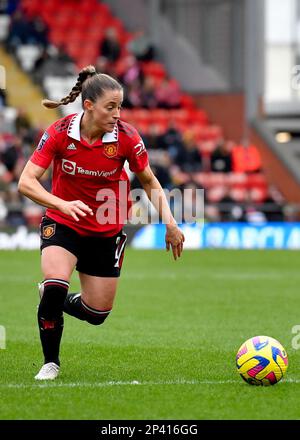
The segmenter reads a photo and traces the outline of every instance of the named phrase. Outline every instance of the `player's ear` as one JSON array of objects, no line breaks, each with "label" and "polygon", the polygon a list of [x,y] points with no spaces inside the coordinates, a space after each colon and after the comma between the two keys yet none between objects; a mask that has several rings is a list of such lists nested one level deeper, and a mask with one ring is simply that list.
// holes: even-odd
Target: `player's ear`
[{"label": "player's ear", "polygon": [[93,108],[94,103],[90,100],[89,99],[85,99],[83,103],[83,106],[84,110],[92,110]]}]

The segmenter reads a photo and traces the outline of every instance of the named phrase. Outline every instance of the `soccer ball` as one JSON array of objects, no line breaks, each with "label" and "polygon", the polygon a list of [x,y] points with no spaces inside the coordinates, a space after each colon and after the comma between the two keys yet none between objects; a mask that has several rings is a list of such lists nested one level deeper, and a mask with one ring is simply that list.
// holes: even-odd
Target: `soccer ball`
[{"label": "soccer ball", "polygon": [[288,356],[283,346],[278,341],[271,337],[265,336],[255,336],[244,342],[239,349],[236,356],[236,363],[238,372],[243,379],[248,383],[252,385],[261,385],[266,386],[273,385],[280,381],[286,372],[288,365]]}]

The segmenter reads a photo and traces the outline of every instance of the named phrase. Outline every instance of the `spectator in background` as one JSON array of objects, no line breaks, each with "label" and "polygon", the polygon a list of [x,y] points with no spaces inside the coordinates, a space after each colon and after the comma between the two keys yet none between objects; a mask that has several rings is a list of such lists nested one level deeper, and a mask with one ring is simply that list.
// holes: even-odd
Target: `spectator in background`
[{"label": "spectator in background", "polygon": [[[181,205],[181,209],[183,208],[182,218],[183,222],[192,222],[196,221],[201,222],[204,220],[204,191],[202,188],[198,188],[194,182],[190,182],[183,186],[183,203],[178,205]],[[174,216],[176,220],[176,204],[174,207]],[[180,209],[180,206],[177,207]],[[178,220],[180,221],[180,217]]]},{"label": "spectator in background", "polygon": [[21,147],[20,147],[23,151],[24,154],[28,145],[33,145],[35,135],[34,131],[35,131],[30,119],[27,113],[26,112],[23,108],[18,108],[17,111],[15,122],[15,132],[17,135],[16,140],[17,138],[17,142],[21,142]]},{"label": "spectator in background", "polygon": [[148,147],[148,151],[149,149],[156,150],[165,151],[165,149],[161,142],[159,141],[160,137],[159,127],[154,123],[153,123],[149,125],[148,132],[146,135],[145,132],[142,136],[144,142]]},{"label": "spectator in background", "polygon": [[270,185],[268,189],[268,192],[266,197],[264,201],[265,210],[265,214],[268,222],[281,222],[285,220],[284,211],[284,199],[282,195],[275,186],[271,185]]},{"label": "spectator in background", "polygon": [[126,96],[124,97],[123,106],[124,108],[128,108],[131,109],[137,107],[142,107],[142,99],[140,85],[136,80],[136,82],[129,85],[126,90]]},{"label": "spectator in background", "polygon": [[247,141],[242,144],[234,146],[232,150],[232,158],[233,170],[234,172],[245,173],[259,172],[262,168],[262,163],[260,154],[256,146],[252,144],[249,144]]},{"label": "spectator in background", "polygon": [[9,141],[6,142],[5,148],[1,153],[0,157],[1,161],[5,166],[7,170],[11,173],[13,172],[17,162],[18,158],[18,149],[15,144],[13,136]]},{"label": "spectator in background", "polygon": [[176,80],[172,80],[168,78],[164,78],[160,84],[156,88],[155,94],[157,102],[157,106],[160,108],[171,109],[175,109],[180,107],[181,92],[178,84]]},{"label": "spectator in background", "polygon": [[121,47],[117,31],[114,27],[110,27],[105,31],[105,36],[101,43],[99,48],[100,56],[105,58],[111,63],[115,63],[119,58],[121,54]]},{"label": "spectator in background", "polygon": [[261,208],[255,205],[249,205],[245,207],[244,216],[244,221],[248,223],[255,224],[260,224],[265,223],[267,222],[267,218],[265,214]]},{"label": "spectator in background", "polygon": [[134,34],[133,39],[130,40],[127,47],[129,51],[135,56],[138,61],[150,61],[154,59],[155,55],[155,50],[153,45],[150,39],[145,33],[143,29],[138,29]]},{"label": "spectator in background", "polygon": [[6,106],[7,104],[7,96],[5,90],[0,88],[0,109]]},{"label": "spectator in background", "polygon": [[0,227],[6,226],[6,220],[8,211],[6,206],[5,201],[6,194],[3,190],[2,192],[1,183],[1,162],[0,164]]},{"label": "spectator in background", "polygon": [[220,220],[224,222],[240,222],[244,221],[244,210],[243,205],[245,201],[245,191],[239,187],[234,188],[224,187],[224,193],[223,197],[219,200],[219,204]]},{"label": "spectator in background", "polygon": [[72,76],[76,74],[76,69],[74,63],[72,59],[66,52],[63,45],[58,47],[50,46],[42,52],[40,57],[36,61],[34,69],[33,75],[36,81],[42,84],[45,77],[50,76]]},{"label": "spectator in background", "polygon": [[20,0],[1,0],[0,3],[0,14],[6,14],[10,15],[14,14],[19,5]]},{"label": "spectator in background", "polygon": [[143,139],[145,143],[148,147],[149,160],[155,175],[159,180],[163,188],[172,188],[171,176],[170,175],[171,159],[168,151],[161,147],[159,140],[159,130],[157,124],[150,124],[148,135],[143,135]]},{"label": "spectator in background", "polygon": [[158,105],[155,93],[155,84],[153,78],[149,76],[146,76],[142,86],[141,95],[142,103],[142,107],[148,109],[153,109],[157,107]]},{"label": "spectator in background", "polygon": [[144,76],[140,65],[137,61],[135,57],[131,55],[129,55],[124,58],[122,71],[120,75],[120,79],[123,84],[127,87],[131,86],[133,84],[137,84],[141,89],[141,86],[144,80]]},{"label": "spectator in background", "polygon": [[8,51],[14,53],[19,45],[31,44],[40,46],[44,48],[48,46],[49,43],[48,38],[48,29],[44,22],[39,17],[35,17],[31,20],[28,20],[19,8],[12,17],[10,27],[9,33],[6,42],[6,46]]},{"label": "spectator in background", "polygon": [[153,160],[150,155],[150,164],[152,168],[154,174],[161,184],[164,189],[171,189],[172,185],[172,183],[169,171],[169,158],[166,152],[164,152],[159,159],[160,160],[153,161]]},{"label": "spectator in background", "polygon": [[49,42],[48,37],[48,29],[44,21],[39,17],[34,17],[34,18],[30,24],[31,31],[30,32],[30,43],[35,44],[44,48],[48,46]]},{"label": "spectator in background", "polygon": [[22,11],[18,10],[12,15],[8,36],[5,43],[8,51],[14,53],[19,45],[28,43],[28,36],[31,32],[30,25],[27,19],[23,16]]},{"label": "spectator in background", "polygon": [[32,70],[32,74],[34,79],[37,83],[41,83],[44,76],[43,67],[44,65],[50,57],[47,48],[43,48],[35,62]]},{"label": "spectator in background", "polygon": [[0,154],[1,174],[0,178],[4,184],[8,184],[12,182],[17,180],[24,166],[23,141],[21,137],[10,134],[3,134],[0,139]]},{"label": "spectator in background", "polygon": [[162,134],[159,138],[159,142],[160,148],[167,150],[169,151],[170,157],[174,160],[180,150],[184,148],[183,143],[182,136],[176,125],[175,121],[171,120],[170,119],[169,125],[165,133]]},{"label": "spectator in background", "polygon": [[231,152],[233,144],[231,141],[226,142],[222,139],[218,144],[216,148],[213,152],[210,159],[210,168],[212,172],[217,172],[228,173],[232,171],[232,159]]},{"label": "spectator in background", "polygon": [[15,131],[15,125],[14,116],[9,115],[5,110],[4,107],[2,110],[0,107],[0,137],[1,139],[1,134],[6,133],[14,133]]},{"label": "spectator in background", "polygon": [[195,141],[195,134],[191,131],[187,130],[183,135],[183,148],[179,150],[175,158],[175,162],[181,169],[183,171],[187,173],[199,172],[202,168],[202,158],[199,150]]},{"label": "spectator in background", "polygon": [[102,56],[99,56],[96,62],[96,67],[99,72],[110,75],[110,76],[117,77],[114,64],[111,64],[106,57]]},{"label": "spectator in background", "polygon": [[244,208],[244,221],[248,223],[259,224],[267,222],[267,218],[264,209],[265,191],[260,188],[254,188],[247,189],[246,194],[246,198]]},{"label": "spectator in background", "polygon": [[291,204],[284,207],[284,213],[285,221],[288,222],[299,222],[300,220],[299,207],[296,205],[291,205]]},{"label": "spectator in background", "polygon": [[62,45],[57,46],[57,50],[51,53],[51,49],[50,51],[50,55],[55,57],[57,63],[62,64],[68,65],[70,69],[70,73],[75,75],[76,71],[74,67],[74,61],[67,52],[68,52],[64,44],[60,44]]},{"label": "spectator in background", "polygon": [[7,215],[6,220],[9,226],[13,227],[17,227],[26,224],[25,219],[23,213],[23,207],[22,198],[18,191],[17,184],[18,183],[14,182],[9,185],[8,190],[6,194],[6,199]]},{"label": "spectator in background", "polygon": [[15,122],[16,133],[19,135],[24,133],[31,129],[32,127],[30,120],[30,119],[24,108],[19,108],[17,111],[17,115],[15,121]]},{"label": "spectator in background", "polygon": [[[163,188],[172,188],[172,183],[170,174],[171,160],[170,156],[167,150],[163,149],[159,141],[159,130],[157,124],[151,124],[148,133],[142,135],[143,140],[145,144],[148,148],[149,161],[155,175],[159,180]],[[136,178],[134,178],[132,185],[134,188],[141,187],[141,186]]]}]

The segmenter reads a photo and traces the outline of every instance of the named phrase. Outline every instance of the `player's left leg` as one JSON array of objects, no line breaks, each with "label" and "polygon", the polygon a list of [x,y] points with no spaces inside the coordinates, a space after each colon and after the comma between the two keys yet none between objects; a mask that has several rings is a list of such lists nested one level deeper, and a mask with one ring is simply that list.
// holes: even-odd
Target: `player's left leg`
[{"label": "player's left leg", "polygon": [[81,294],[70,294],[68,299],[65,303],[64,311],[68,313],[93,325],[101,325],[109,315],[112,309],[117,287],[118,278],[99,277],[87,275],[83,273],[79,273],[81,285]]}]

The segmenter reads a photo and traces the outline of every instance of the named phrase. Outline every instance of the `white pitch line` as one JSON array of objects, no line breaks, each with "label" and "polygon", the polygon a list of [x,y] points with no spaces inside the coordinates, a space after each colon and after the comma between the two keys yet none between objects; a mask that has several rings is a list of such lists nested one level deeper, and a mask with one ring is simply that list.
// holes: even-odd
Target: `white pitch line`
[{"label": "white pitch line", "polygon": [[226,384],[243,383],[238,380],[205,380],[201,381],[191,380],[165,381],[156,382],[152,381],[144,381],[142,382],[135,380],[132,381],[113,381],[93,383],[86,382],[66,383],[50,381],[46,381],[41,383],[37,382],[32,384],[20,384],[14,383],[0,384],[0,388],[36,388],[55,387],[70,388],[83,387],[87,388],[98,387],[125,386],[139,385],[142,386],[150,386],[173,385],[211,385],[218,384],[216,385]]},{"label": "white pitch line", "polygon": [[[30,384],[20,384],[14,383],[0,384],[0,388],[14,388],[18,389],[25,388],[23,389],[30,388],[96,388],[118,386],[130,386],[134,385],[147,386],[180,385],[217,385],[230,384],[245,385],[244,381],[236,379],[236,380],[190,380],[166,381],[148,381],[140,382],[136,380],[130,381],[115,381],[101,382],[95,383],[83,382],[65,383],[52,381],[38,382]],[[297,384],[300,383],[300,379],[285,379],[280,383],[282,384],[286,382],[289,383],[293,383]]]}]

